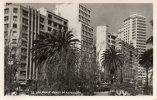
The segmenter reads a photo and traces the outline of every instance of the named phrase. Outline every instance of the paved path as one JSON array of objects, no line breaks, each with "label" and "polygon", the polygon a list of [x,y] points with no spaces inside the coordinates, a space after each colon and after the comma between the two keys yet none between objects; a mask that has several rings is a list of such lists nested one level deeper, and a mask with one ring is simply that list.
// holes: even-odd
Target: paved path
[{"label": "paved path", "polygon": [[94,92],[95,96],[108,96],[108,93],[110,92]]}]

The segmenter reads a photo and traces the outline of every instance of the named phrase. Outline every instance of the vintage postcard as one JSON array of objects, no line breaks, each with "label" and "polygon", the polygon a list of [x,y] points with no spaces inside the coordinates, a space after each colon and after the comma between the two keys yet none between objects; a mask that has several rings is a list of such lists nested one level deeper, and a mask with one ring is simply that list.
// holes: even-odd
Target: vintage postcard
[{"label": "vintage postcard", "polygon": [[2,2],[1,22],[2,28],[1,32],[2,64],[1,70],[2,74],[2,98],[7,100],[13,97],[18,98],[22,96],[27,96],[34,98],[40,96],[49,96],[50,99],[56,97],[68,96],[82,97],[89,96],[89,100],[93,96],[97,97],[101,99],[110,97],[113,99],[118,96],[127,99],[131,98],[140,99],[151,99],[156,100],[155,81],[155,51],[155,41],[156,34],[152,34],[157,31],[154,27],[156,21],[155,8],[156,3],[152,0],[148,1],[144,0],[128,0],[124,2],[117,2],[116,0],[108,1],[101,1],[97,0],[91,1],[88,0],[84,1],[76,1],[72,0],[68,1],[35,1],[26,2],[18,0],[14,1],[6,1],[8,0]]}]

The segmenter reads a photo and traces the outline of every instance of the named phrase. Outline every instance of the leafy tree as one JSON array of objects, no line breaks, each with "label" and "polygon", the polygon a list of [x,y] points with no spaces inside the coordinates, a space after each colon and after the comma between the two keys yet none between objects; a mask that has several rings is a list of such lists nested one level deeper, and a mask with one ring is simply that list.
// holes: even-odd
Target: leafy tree
[{"label": "leafy tree", "polygon": [[98,75],[98,66],[96,64],[96,59],[92,54],[86,53],[85,50],[81,57],[81,63],[79,73],[79,81],[80,91],[85,95],[92,95],[93,93],[94,87],[96,84],[98,76],[97,73]]},{"label": "leafy tree", "polygon": [[10,50],[9,46],[6,46],[5,44],[5,48],[4,61],[4,90],[5,94],[10,93],[14,91],[15,91],[15,89],[17,86],[18,85],[16,79],[16,74],[18,66],[17,61],[16,59],[12,59],[12,61],[10,56],[11,54],[10,55]]},{"label": "leafy tree", "polygon": [[[153,48],[149,48],[151,49],[146,50],[142,55],[140,59],[140,62],[139,62],[141,66],[143,66],[146,70],[146,85],[148,85],[148,74],[149,68],[150,70],[153,66]],[[146,42],[148,44],[154,45],[153,44],[153,36],[150,36]],[[153,21],[154,20],[150,21],[150,22],[153,27]]]},{"label": "leafy tree", "polygon": [[152,48],[147,50],[142,54],[142,56],[140,58],[140,62],[139,60],[140,65],[146,69],[146,84],[148,87],[148,73],[149,69],[153,67],[153,54],[152,56],[153,52],[153,49]]}]

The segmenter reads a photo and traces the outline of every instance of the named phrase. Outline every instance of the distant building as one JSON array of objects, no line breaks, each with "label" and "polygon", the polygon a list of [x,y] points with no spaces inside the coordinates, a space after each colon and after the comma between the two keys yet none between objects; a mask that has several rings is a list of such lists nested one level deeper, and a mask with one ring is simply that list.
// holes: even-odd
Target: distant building
[{"label": "distant building", "polygon": [[27,80],[37,79],[38,71],[37,66],[35,61],[33,61],[33,56],[34,56],[31,51],[31,50],[34,45],[34,40],[36,40],[37,39],[39,34],[41,34],[45,32],[50,32],[53,30],[65,29],[66,31],[68,28],[68,20],[65,19],[59,16],[54,14],[53,12],[45,10],[45,13],[43,14],[44,11],[40,10],[37,10],[30,7],[26,7],[16,4],[8,4],[10,5],[6,5],[4,11],[4,25],[5,45],[8,45],[11,52],[10,53],[10,58],[8,59],[14,59],[16,56],[16,59],[18,59],[19,66],[18,69],[17,77],[18,81],[22,84],[26,84]]},{"label": "distant building", "polygon": [[[122,40],[128,43],[133,45],[138,51],[139,58],[146,49],[146,17],[142,16],[143,15],[136,13],[134,13],[127,18],[123,20],[123,26],[122,28],[118,30],[118,37]],[[140,66],[139,65],[138,72],[139,81],[144,81],[145,77],[146,79],[145,74],[145,69]]]},{"label": "distant building", "polygon": [[96,54],[95,55],[95,50],[94,51],[93,47],[95,48],[95,42],[96,38],[94,33],[93,28],[91,25],[91,11],[90,9],[86,7],[81,4],[74,3],[72,4],[62,4],[56,5],[55,13],[60,16],[65,18],[69,20],[69,24],[68,25],[70,31],[71,29],[75,37],[81,41],[79,45],[76,46],[81,49],[82,53],[82,55],[85,55],[89,57],[90,58],[95,56]]},{"label": "distant building", "polygon": [[104,69],[101,63],[101,57],[103,53],[106,49],[109,49],[109,47],[115,47],[116,41],[116,39],[117,35],[113,33],[109,32],[108,27],[107,25],[103,25],[101,26],[97,26],[96,35],[97,33],[96,38],[97,36],[96,43],[96,47],[98,48],[96,48],[98,63],[99,61],[99,65],[100,69],[106,74],[104,76],[105,80],[108,78],[109,74],[108,70],[106,69],[108,68]]},{"label": "distant building", "polygon": [[138,54],[141,55],[146,49],[146,18],[143,16],[139,14],[136,13],[131,15],[123,21],[123,26],[120,30],[119,28],[119,33],[118,33],[121,40],[122,40],[130,44],[133,44],[134,47],[138,49]]},{"label": "distant building", "polygon": [[108,26],[107,25],[103,25],[101,26],[97,26],[96,35],[97,33],[96,37],[97,37],[96,41],[96,45],[97,49],[96,47],[97,50],[96,50],[98,54],[99,62],[99,63],[101,67],[101,63],[100,59],[101,61],[101,56],[104,50],[105,51],[107,49],[109,49],[109,47],[115,47],[116,39],[117,35],[108,31]]}]

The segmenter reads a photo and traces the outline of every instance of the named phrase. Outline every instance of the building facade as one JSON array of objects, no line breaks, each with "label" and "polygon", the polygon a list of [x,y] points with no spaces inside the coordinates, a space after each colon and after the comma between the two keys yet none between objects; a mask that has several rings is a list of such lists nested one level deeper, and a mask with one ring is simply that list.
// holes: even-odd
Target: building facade
[{"label": "building facade", "polygon": [[[138,51],[139,58],[146,49],[146,27],[147,29],[146,24],[146,17],[142,16],[142,15],[137,13],[133,13],[133,14],[129,16],[129,17],[124,20],[123,21],[123,26],[122,28],[118,30],[118,37],[122,40],[134,46]],[[146,76],[145,69],[139,65],[138,70],[138,76],[139,81],[144,81],[146,77],[144,76]]]},{"label": "building facade", "polygon": [[96,38],[94,33],[93,31],[93,27],[91,25],[91,10],[81,4],[74,3],[72,4],[66,4],[56,5],[55,13],[60,16],[65,18],[69,20],[69,24],[68,25],[70,31],[71,29],[73,33],[76,38],[80,40],[80,44],[76,46],[81,49],[82,53],[82,55],[85,55],[89,57],[90,58],[95,56],[95,50],[94,51],[93,47],[95,48],[95,42]]},{"label": "building facade", "polygon": [[141,55],[146,49],[146,18],[143,16],[139,14],[136,13],[131,15],[123,21],[123,26],[120,30],[119,28],[119,36],[121,39],[122,40],[130,44],[133,44],[134,47],[138,49],[138,54]]},{"label": "building facade", "polygon": [[[36,63],[33,59],[33,55],[34,56],[31,50],[33,48],[34,44],[34,39],[35,41],[38,37],[38,35],[43,33],[44,35],[44,32],[49,32],[58,30],[63,29],[67,30],[68,28],[68,20],[65,19],[51,12],[47,12],[47,14],[45,15],[39,10],[34,9],[30,7],[26,7],[16,4],[8,4],[10,5],[6,5],[4,11],[4,31],[5,41],[5,45],[8,45],[10,50],[10,55],[9,59],[17,59],[18,61],[18,67],[17,78],[20,84],[26,84],[27,80],[36,80],[38,75],[38,71]],[[50,24],[51,22],[51,26]]]}]

